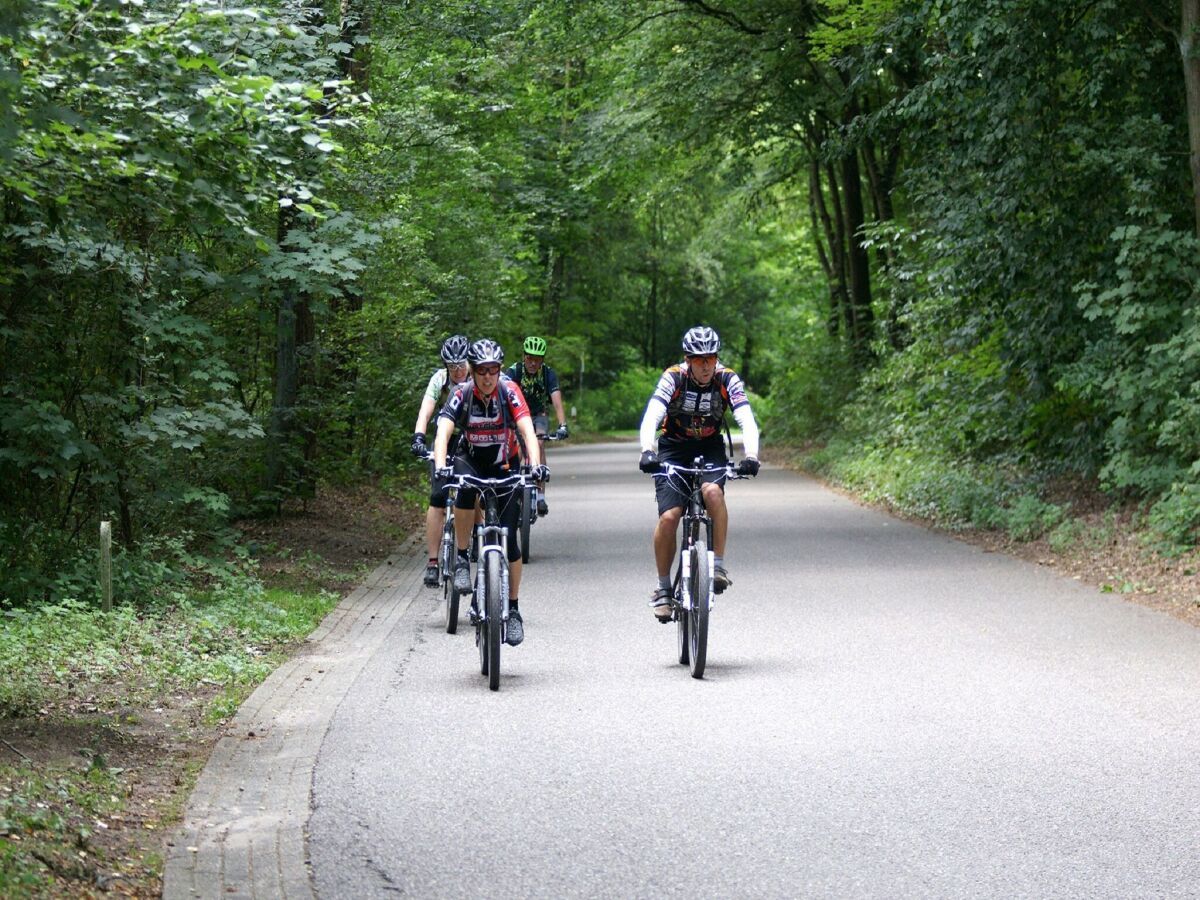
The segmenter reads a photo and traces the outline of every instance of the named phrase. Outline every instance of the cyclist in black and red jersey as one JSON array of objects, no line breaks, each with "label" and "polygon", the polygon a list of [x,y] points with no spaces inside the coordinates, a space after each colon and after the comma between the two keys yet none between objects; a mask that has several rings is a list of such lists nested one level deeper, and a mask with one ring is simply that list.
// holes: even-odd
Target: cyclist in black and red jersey
[{"label": "cyclist in black and red jersey", "polygon": [[[658,472],[661,461],[690,467],[697,456],[720,468],[703,478],[703,499],[712,523],[712,539],[714,556],[713,591],[719,594],[732,584],[723,561],[729,518],[724,497],[724,467],[728,460],[722,433],[726,408],[731,409],[743,436],[745,457],[738,465],[738,474],[754,476],[758,474],[759,431],[741,378],[719,362],[720,338],[712,328],[701,325],[687,330],[681,342],[686,361],[665,369],[649,401],[640,427],[641,455],[639,466],[645,472]],[[655,480],[659,517],[653,539],[658,581],[650,602],[660,622],[670,622],[671,566],[675,556],[677,529],[689,497],[665,477]],[[657,453],[653,445],[662,424]]]},{"label": "cyclist in black and red jersey", "polygon": [[[557,375],[544,361],[547,350],[547,340],[538,336],[528,336],[523,343],[523,359],[506,370],[506,374],[520,386],[530,409],[540,446],[543,462],[546,457],[544,440],[549,431],[549,420],[547,404],[552,405],[559,423],[555,438],[566,439],[568,432]],[[548,505],[546,500],[544,483],[538,483],[537,512],[539,516],[548,516]]]},{"label": "cyclist in black and red jersey", "polygon": [[[483,339],[471,344],[468,356],[472,379],[455,387],[438,416],[434,455],[439,481],[443,485],[456,473],[472,474],[484,478],[506,477],[518,468],[518,434],[525,445],[534,480],[543,482],[549,479],[549,471],[542,463],[531,415],[520,387],[500,373],[504,350],[494,341]],[[507,643],[515,646],[523,641],[523,622],[519,609],[519,590],[522,570],[520,549],[517,542],[518,524],[518,492],[514,490],[501,502],[500,524],[508,528],[510,612],[506,634]],[[472,594],[469,555],[473,515],[454,516],[457,553],[453,585],[460,594]],[[455,503],[456,510],[474,510],[478,490],[460,488]],[[451,439],[456,431],[460,432],[453,470],[446,465]]]},{"label": "cyclist in black and red jersey", "polygon": [[[426,432],[431,417],[446,401],[451,390],[469,377],[467,357],[470,344],[467,337],[461,334],[449,337],[442,343],[440,354],[444,365],[433,372],[426,387],[416,423],[411,445],[412,454],[419,458],[427,457]],[[426,528],[428,560],[423,583],[428,587],[438,587],[438,547],[445,519],[445,488],[440,486],[431,478],[432,488],[426,516]],[[431,477],[434,470],[431,464]]]}]

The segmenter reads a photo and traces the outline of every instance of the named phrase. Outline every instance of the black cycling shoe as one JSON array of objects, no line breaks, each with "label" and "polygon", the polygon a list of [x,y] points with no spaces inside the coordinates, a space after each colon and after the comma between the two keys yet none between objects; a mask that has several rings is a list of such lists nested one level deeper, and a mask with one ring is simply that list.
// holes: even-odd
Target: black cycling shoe
[{"label": "black cycling shoe", "polygon": [[714,593],[719,594],[732,585],[732,581],[724,567],[719,565],[715,567],[713,575],[713,589]]},{"label": "black cycling shoe", "polygon": [[436,588],[439,583],[439,568],[436,562],[430,562],[426,567],[423,580],[426,587]]},{"label": "black cycling shoe", "polygon": [[472,588],[469,563],[465,560],[460,558],[456,562],[454,573],[454,588],[461,595],[472,594]]},{"label": "black cycling shoe", "polygon": [[545,499],[542,498],[537,501],[536,507],[538,516],[543,517],[548,515],[548,505]]},{"label": "black cycling shoe", "polygon": [[660,623],[665,624],[673,620],[673,611],[671,605],[671,599],[672,595],[670,590],[659,587],[653,592],[649,605],[653,608],[655,617]]},{"label": "black cycling shoe", "polygon": [[519,610],[511,610],[509,616],[507,624],[505,640],[510,646],[517,646],[524,640],[523,621]]}]

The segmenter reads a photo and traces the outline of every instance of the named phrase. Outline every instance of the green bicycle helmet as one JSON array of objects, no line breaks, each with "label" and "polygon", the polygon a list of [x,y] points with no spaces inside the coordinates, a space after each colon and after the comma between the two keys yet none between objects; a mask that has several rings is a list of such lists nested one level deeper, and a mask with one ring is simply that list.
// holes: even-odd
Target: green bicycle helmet
[{"label": "green bicycle helmet", "polygon": [[523,346],[523,353],[533,356],[545,356],[547,349],[547,344],[544,338],[536,336],[528,336],[525,340]]}]

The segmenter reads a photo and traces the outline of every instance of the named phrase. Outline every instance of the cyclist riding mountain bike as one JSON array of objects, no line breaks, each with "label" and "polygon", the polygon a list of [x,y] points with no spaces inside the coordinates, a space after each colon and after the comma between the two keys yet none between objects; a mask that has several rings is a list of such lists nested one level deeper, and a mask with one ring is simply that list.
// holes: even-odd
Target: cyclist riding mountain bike
[{"label": "cyclist riding mountain bike", "polygon": [[[444,365],[436,370],[429,379],[420,407],[411,444],[412,453],[419,458],[425,458],[428,454],[426,443],[426,432],[431,416],[444,405],[453,387],[469,378],[467,359],[470,344],[466,336],[459,334],[448,338],[442,343],[440,354]],[[431,467],[431,488],[430,503],[426,515],[426,528],[428,560],[423,583],[428,587],[438,587],[438,546],[445,519],[445,488],[438,486]]]},{"label": "cyclist riding mountain bike", "polygon": [[[503,477],[519,466],[518,434],[524,443],[535,480],[542,482],[549,480],[549,472],[542,462],[531,415],[520,386],[501,374],[503,349],[494,341],[483,339],[472,343],[468,356],[472,379],[455,387],[439,414],[433,455],[440,484],[457,474],[471,474],[485,478]],[[504,499],[499,523],[508,529],[507,557],[510,563],[509,578],[510,614],[507,629],[507,642],[514,647],[523,640],[523,623],[518,604],[522,567],[518,540],[518,492],[514,490]],[[454,574],[454,587],[461,594],[472,594],[469,555],[473,516],[457,514],[454,519],[457,551]],[[456,510],[474,510],[478,491],[460,486],[455,503]],[[452,438],[457,431],[459,436],[453,469],[446,467]]]},{"label": "cyclist riding mountain bike", "polygon": [[[557,375],[553,369],[544,363],[547,347],[546,339],[536,336],[528,336],[523,343],[523,359],[506,370],[507,376],[520,386],[530,410],[541,451],[541,460],[545,462],[546,454],[544,440],[549,431],[549,418],[547,412],[547,402],[552,403],[559,425],[555,436],[561,440],[569,435]],[[548,514],[544,482],[538,482],[537,512],[540,517]]]},{"label": "cyclist riding mountain bike", "polygon": [[[659,471],[661,461],[690,467],[698,456],[717,469],[705,478],[702,490],[705,506],[712,521],[712,549],[714,553],[713,591],[719,594],[732,584],[723,560],[728,526],[728,515],[724,497],[724,468],[729,460],[721,433],[726,409],[731,409],[743,436],[745,458],[737,465],[738,474],[754,476],[758,471],[759,431],[741,378],[719,362],[720,338],[710,327],[698,326],[687,330],[681,343],[686,360],[665,370],[648,402],[640,428],[641,456],[638,466],[645,472]],[[658,582],[650,602],[660,622],[671,621],[671,565],[675,555],[678,526],[688,498],[674,481],[657,478],[656,492],[659,514],[653,540]],[[657,453],[654,448],[656,432],[660,432]]]}]

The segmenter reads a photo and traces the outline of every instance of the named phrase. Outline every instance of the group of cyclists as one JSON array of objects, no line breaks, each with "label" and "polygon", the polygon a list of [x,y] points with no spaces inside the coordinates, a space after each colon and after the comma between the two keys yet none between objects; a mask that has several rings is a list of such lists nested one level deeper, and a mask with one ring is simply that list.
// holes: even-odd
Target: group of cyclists
[{"label": "group of cyclists", "polygon": [[[471,342],[465,335],[452,335],[441,346],[442,364],[429,379],[417,418],[411,446],[414,455],[431,461],[431,494],[426,519],[428,561],[423,582],[430,587],[438,586],[438,546],[444,523],[447,489],[456,476],[502,477],[525,462],[537,486],[537,515],[547,516],[546,486],[550,476],[543,443],[549,435],[549,407],[558,419],[557,439],[569,435],[556,373],[545,363],[547,341],[536,335],[524,339],[522,360],[503,370],[504,349],[490,338]],[[720,337],[710,326],[695,326],[682,336],[683,361],[664,370],[647,404],[639,430],[642,472],[657,472],[664,463],[690,465],[698,456],[715,467],[703,480],[704,503],[713,524],[713,592],[720,593],[733,584],[723,559],[728,529],[724,490],[728,457],[722,432],[726,410],[731,412],[741,432],[745,454],[736,467],[739,475],[758,475],[759,432],[742,379],[719,361]],[[649,601],[657,621],[671,622],[671,567],[676,548],[676,534],[687,498],[669,479],[655,479],[659,517],[652,538],[658,579]],[[522,551],[517,544],[519,505],[516,490],[507,495],[500,509],[500,523],[508,528],[509,593],[510,611],[505,640],[514,647],[524,640],[524,629],[519,607]],[[476,518],[478,491],[460,486],[455,501],[454,528],[457,552],[453,577],[458,594],[472,594],[469,547]],[[426,433],[437,410],[432,449],[427,446]]]}]

